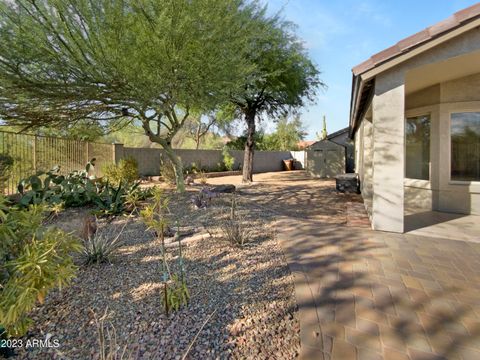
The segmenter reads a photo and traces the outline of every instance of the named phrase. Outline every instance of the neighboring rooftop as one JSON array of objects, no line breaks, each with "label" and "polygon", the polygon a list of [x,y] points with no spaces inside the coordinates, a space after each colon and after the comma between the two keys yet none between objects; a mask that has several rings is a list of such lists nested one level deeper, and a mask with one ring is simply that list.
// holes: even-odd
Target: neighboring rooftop
[{"label": "neighboring rooftop", "polygon": [[327,134],[327,139],[332,139],[338,136],[348,132],[349,131],[349,127],[345,127],[347,128],[344,128],[328,135]]},{"label": "neighboring rooftop", "polygon": [[400,41],[396,44],[388,48],[373,55],[367,60],[356,66],[352,70],[353,74],[357,76],[382,64],[398,56],[408,52],[419,46],[432,40],[442,35],[479,18],[480,18],[480,2],[465,9],[458,11],[448,18],[435,24]]},{"label": "neighboring rooftop", "polygon": [[308,140],[304,141],[299,141],[297,144],[298,148],[300,149],[304,149],[310,146],[315,143],[316,143],[316,140]]}]

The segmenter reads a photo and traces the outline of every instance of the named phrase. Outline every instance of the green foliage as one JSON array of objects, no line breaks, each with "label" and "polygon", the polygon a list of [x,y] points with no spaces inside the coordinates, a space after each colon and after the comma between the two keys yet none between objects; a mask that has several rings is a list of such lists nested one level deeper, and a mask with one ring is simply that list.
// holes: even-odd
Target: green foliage
[{"label": "green foliage", "polygon": [[140,213],[143,221],[148,227],[150,229],[154,230],[158,234],[163,234],[165,229],[168,225],[168,221],[165,215],[168,210],[169,198],[165,196],[163,190],[158,187],[153,187],[152,192],[153,202],[144,208]]},{"label": "green foliage", "polygon": [[224,147],[222,151],[223,161],[223,163],[226,169],[230,171],[232,171],[234,167],[235,159],[230,153],[227,147]]},{"label": "green foliage", "polygon": [[98,215],[109,215],[113,216],[122,214],[125,209],[123,198],[125,194],[125,190],[121,184],[116,187],[111,186],[107,183],[103,188],[103,190],[99,193],[97,198],[95,199],[95,203],[97,208],[94,213]]},{"label": "green foliage", "polygon": [[139,186],[132,191],[127,192],[124,197],[124,201],[125,207],[129,213],[133,213],[141,206],[142,202],[149,198],[153,197],[153,191],[151,187],[146,188],[142,188]]},{"label": "green foliage", "polygon": [[[265,151],[269,149],[269,147],[266,141],[266,136],[263,131],[258,131],[253,136],[255,144],[255,148],[256,150]],[[227,149],[238,150],[245,150],[245,145],[247,141],[247,135],[242,135],[231,141],[226,144]]]},{"label": "green foliage", "polygon": [[0,193],[2,193],[2,195],[5,189],[6,185],[6,183],[11,174],[11,171],[14,164],[14,160],[13,157],[7,154],[0,154]]},{"label": "green foliage", "polygon": [[133,182],[136,173],[133,161],[126,160],[120,166],[115,168],[115,175],[117,171],[123,175],[118,179],[122,179],[118,185],[112,185],[108,181],[104,182],[92,179],[88,175],[94,165],[95,159],[92,159],[82,171],[74,171],[67,175],[60,175],[58,166],[46,173],[40,172],[20,181],[18,188],[21,195],[19,202],[20,206],[27,207],[32,204],[39,204],[46,203],[55,208],[82,206],[92,204],[96,205],[95,214],[100,215],[119,215],[127,211],[133,211],[132,206],[139,201],[149,197],[149,192],[141,190],[138,182]]},{"label": "green foliage", "polygon": [[[270,134],[266,134],[262,131],[256,131],[253,137],[255,144],[255,149],[262,151],[295,150],[298,150],[298,142],[305,138],[306,132],[303,124],[300,118],[297,116],[290,120],[286,116],[282,116],[277,122],[276,130]],[[230,149],[240,150],[244,150],[247,139],[247,135],[245,134],[226,144],[226,147]]]},{"label": "green foliage", "polygon": [[276,130],[271,134],[265,136],[265,142],[267,150],[298,150],[298,142],[304,139],[306,134],[305,130],[300,118],[298,116],[289,121],[289,119],[285,116],[278,119]]},{"label": "green foliage", "polygon": [[172,275],[169,283],[164,289],[165,293],[164,300],[164,305],[166,309],[170,309],[174,311],[178,311],[181,306],[186,306],[190,298],[189,291],[185,280],[178,277],[177,274]]},{"label": "green foliage", "polygon": [[132,157],[128,157],[120,160],[118,164],[111,163],[106,165],[103,170],[104,176],[109,183],[115,186],[122,184],[131,184],[135,182],[139,177],[138,170],[138,164],[136,160]]},{"label": "green foliage", "polygon": [[190,297],[186,283],[184,264],[183,262],[182,247],[180,239],[178,225],[176,234],[179,250],[178,262],[179,268],[179,273],[173,273],[168,264],[166,255],[165,238],[165,231],[168,227],[169,221],[166,215],[168,211],[169,198],[165,196],[163,190],[155,187],[152,191],[153,195],[153,202],[144,208],[140,213],[143,221],[148,227],[148,229],[153,230],[160,240],[162,257],[162,270],[163,292],[162,297],[167,315],[170,310],[178,310],[181,305],[186,305]]},{"label": "green foliage", "polygon": [[89,176],[89,173],[93,168],[96,159],[93,159],[87,163],[84,170],[80,171],[74,171],[65,176],[60,174],[60,167],[58,166],[47,172],[38,172],[34,175],[20,181],[18,186],[18,190],[21,195],[20,201],[20,205],[25,207],[31,204],[40,204],[44,202],[52,204],[64,203],[66,207],[80,206],[91,203],[96,199],[99,188],[99,183],[95,183]]},{"label": "green foliage", "polygon": [[105,133],[115,130],[108,123],[104,124],[95,121],[87,120],[80,120],[72,123],[60,124],[58,126],[54,127],[47,126],[37,129],[36,134],[40,135],[65,138],[75,140],[93,142],[99,141]]},{"label": "green foliage", "polygon": [[115,187],[111,185],[107,182],[94,200],[97,209],[93,212],[98,215],[110,216],[114,216],[122,214],[130,209],[126,200],[128,195],[131,201],[135,195],[129,195],[138,192],[138,197],[141,198],[145,194],[139,190],[139,182],[132,184],[121,184]]},{"label": "green foliage", "polygon": [[[243,79],[249,78],[255,66],[246,58],[251,49],[250,33],[254,31],[248,24],[257,11],[255,7],[241,0],[141,0],[114,1],[110,0],[85,1],[55,0],[19,0],[0,2],[0,53],[2,57],[0,64],[0,117],[12,125],[31,126],[56,126],[61,128],[73,122],[85,119],[102,123],[140,122],[149,140],[171,150],[172,139],[183,125],[191,110],[210,111],[241,89]],[[180,164],[177,181],[179,189],[183,186]]]},{"label": "green foliage", "polygon": [[236,112],[244,117],[247,126],[246,145],[245,149],[249,160],[247,164],[243,164],[244,172],[242,181],[252,181],[253,161],[253,152],[256,142],[255,135],[256,131],[255,124],[258,115],[266,114],[272,116],[283,115],[302,106],[308,101],[313,102],[315,98],[316,90],[324,85],[319,78],[319,72],[309,57],[303,43],[294,33],[292,24],[283,21],[278,15],[268,18],[263,11],[251,25],[257,30],[253,32],[251,43],[253,48],[250,52],[249,60],[256,65],[255,70],[251,76],[245,79],[243,86],[243,93],[231,98],[232,105],[236,108]]},{"label": "green foliage", "polygon": [[112,227],[106,226],[97,230],[83,241],[83,255],[85,260],[85,264],[89,265],[92,264],[97,264],[110,262],[113,254],[123,243],[121,237],[128,222],[126,222],[116,234],[115,233]]},{"label": "green foliage", "polygon": [[27,209],[12,207],[7,208],[7,203],[4,197],[0,195],[0,260],[1,268],[0,279],[1,283],[0,318],[0,323],[10,336],[21,336],[26,332],[31,324],[28,314],[37,302],[42,303],[48,291],[56,287],[60,288],[68,284],[73,277],[76,269],[70,254],[81,249],[80,243],[71,236],[58,229],[42,227],[42,223],[45,218],[46,207],[39,205],[32,205]]},{"label": "green foliage", "polygon": [[191,173],[195,174],[203,170],[201,163],[198,164],[194,162],[192,162],[189,167],[186,167],[185,169],[187,174]]}]

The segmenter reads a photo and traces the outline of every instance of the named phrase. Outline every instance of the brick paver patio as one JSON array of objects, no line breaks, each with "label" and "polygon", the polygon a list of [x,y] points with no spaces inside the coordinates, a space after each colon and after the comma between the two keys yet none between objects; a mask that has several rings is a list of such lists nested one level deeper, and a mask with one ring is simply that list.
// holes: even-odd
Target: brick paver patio
[{"label": "brick paver patio", "polygon": [[[279,215],[277,236],[281,242],[295,279],[296,297],[299,308],[303,359],[373,360],[480,359],[480,243],[462,241],[462,236],[452,240],[421,236],[375,232],[370,230],[360,195],[337,194],[333,180],[312,180],[302,172],[285,172],[254,175],[255,186],[241,190],[255,203]],[[449,227],[441,237],[449,237],[455,228]],[[227,182],[238,183],[241,177],[230,177]],[[470,227],[467,231],[476,231]],[[463,233],[464,229],[457,227]]]},{"label": "brick paver patio", "polygon": [[328,224],[285,217],[279,220],[279,228],[283,229],[279,235],[295,278],[301,326],[302,359],[388,359],[480,359],[480,244],[415,236],[375,232],[368,229]]}]

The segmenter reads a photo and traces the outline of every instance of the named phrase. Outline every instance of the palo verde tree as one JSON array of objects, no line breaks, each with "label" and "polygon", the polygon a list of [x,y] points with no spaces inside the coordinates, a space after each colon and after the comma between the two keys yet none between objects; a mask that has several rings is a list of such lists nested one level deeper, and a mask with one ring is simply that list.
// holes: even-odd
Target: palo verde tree
[{"label": "palo verde tree", "polygon": [[264,115],[275,117],[292,112],[304,105],[306,101],[314,101],[316,90],[324,85],[319,78],[319,72],[308,56],[302,43],[294,33],[292,24],[281,20],[278,16],[267,18],[264,10],[258,13],[255,25],[257,28],[251,41],[254,50],[248,54],[249,58],[256,66],[255,70],[251,76],[247,78],[243,85],[243,91],[240,95],[232,96],[230,100],[236,111],[242,115],[247,126],[243,172],[243,182],[252,182],[253,159],[255,144],[256,120],[259,116]]},{"label": "palo verde tree", "polygon": [[239,0],[22,0],[15,1],[0,0],[0,118],[7,123],[27,128],[44,126],[59,127],[79,121],[120,122],[139,121],[150,140],[161,145],[174,165],[178,192],[184,189],[181,161],[172,150],[172,139],[182,126],[192,111],[203,112],[213,110],[217,104],[226,100],[241,85],[241,81],[250,74],[253,68],[245,53],[250,51],[246,25],[256,8]]}]

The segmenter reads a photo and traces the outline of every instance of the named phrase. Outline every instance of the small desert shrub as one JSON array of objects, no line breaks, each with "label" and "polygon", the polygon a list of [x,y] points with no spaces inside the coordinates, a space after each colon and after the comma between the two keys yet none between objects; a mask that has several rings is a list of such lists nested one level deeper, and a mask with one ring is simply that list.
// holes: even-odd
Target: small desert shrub
[{"label": "small desert shrub", "polygon": [[215,193],[207,188],[202,188],[200,192],[198,194],[191,196],[191,201],[194,206],[196,209],[205,208],[211,205],[212,199],[218,195],[219,194]]},{"label": "small desert shrub", "polygon": [[189,167],[186,167],[185,170],[188,174],[192,173],[194,174],[200,171],[201,171],[202,167],[200,162],[198,165],[194,162],[192,162]]},{"label": "small desert shrub", "polygon": [[187,305],[190,298],[190,294],[188,289],[184,278],[180,277],[176,274],[172,274],[169,284],[165,287],[166,291],[166,296],[164,297],[165,307],[166,308],[177,312],[182,305]]},{"label": "small desert shrub", "polygon": [[121,159],[118,164],[109,164],[104,167],[103,171],[106,178],[111,185],[117,186],[121,184],[131,184],[135,182],[139,177],[138,170],[138,163],[134,158],[128,157],[127,158]]},{"label": "small desert shrub", "polygon": [[205,185],[207,184],[208,180],[208,179],[205,172],[203,171],[201,171],[197,173],[197,177],[199,180],[200,184]]},{"label": "small desert shrub", "polygon": [[235,159],[230,153],[228,148],[226,147],[224,147],[222,151],[223,160],[223,164],[227,171],[232,171],[234,167]]},{"label": "small desert shrub", "polygon": [[228,219],[221,222],[220,229],[222,233],[224,238],[232,245],[241,247],[252,238],[253,234],[252,226],[246,221],[243,217],[239,216],[236,210],[236,196],[233,192],[231,202],[230,213]]},{"label": "small desert shrub", "polygon": [[241,217],[237,216],[234,220],[230,218],[222,222],[220,228],[225,239],[232,245],[241,247],[252,238],[253,232],[250,224]]},{"label": "small desert shrub", "polygon": [[85,264],[96,264],[110,262],[112,255],[119,247],[123,245],[123,241],[120,239],[127,224],[128,224],[128,220],[117,233],[113,226],[105,226],[98,229],[95,224],[93,231],[88,231],[84,237],[83,242],[83,253],[85,261]]},{"label": "small desert shrub", "polygon": [[99,352],[98,357],[99,360],[129,360],[134,358],[131,353],[127,353],[127,348],[126,344],[122,349],[119,344],[118,345],[116,330],[112,323],[106,321],[108,314],[108,309],[106,309],[104,314],[100,318],[90,309],[93,318],[97,329],[98,349]]},{"label": "small desert shrub", "polygon": [[165,233],[169,226],[169,220],[166,215],[169,210],[168,205],[170,199],[164,195],[162,189],[158,188],[153,188],[153,202],[147,206],[140,212],[143,222],[147,225],[149,230],[153,230],[160,242],[162,257],[161,266],[162,272],[163,292],[162,297],[166,313],[168,314],[170,310],[176,311],[183,305],[187,305],[190,297],[186,283],[186,275],[184,265],[184,261],[182,253],[182,246],[179,235],[178,224],[176,237],[178,242],[179,252],[177,260],[178,261],[179,269],[175,274],[167,262],[165,240]]},{"label": "small desert shrub", "polygon": [[124,203],[126,208],[130,213],[134,212],[141,206],[142,202],[149,198],[153,196],[153,191],[151,187],[147,188],[143,188],[137,187],[135,191],[131,191],[126,194],[124,198]]},{"label": "small desert shrub", "polygon": [[9,336],[21,336],[26,333],[32,322],[28,317],[29,313],[37,303],[43,303],[46,295],[52,288],[60,288],[68,284],[75,274],[76,269],[71,256],[72,252],[81,251],[81,244],[71,236],[58,229],[42,226],[48,209],[42,205],[32,205],[25,209],[10,206],[2,195],[0,198],[0,323]]}]

